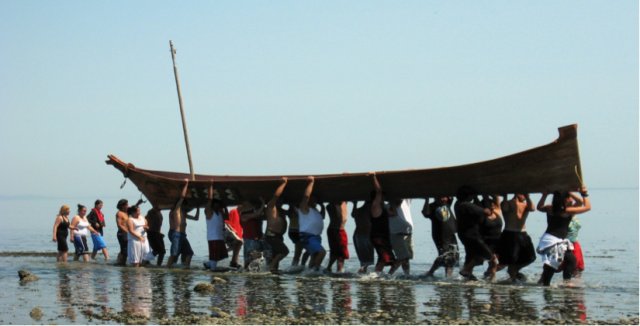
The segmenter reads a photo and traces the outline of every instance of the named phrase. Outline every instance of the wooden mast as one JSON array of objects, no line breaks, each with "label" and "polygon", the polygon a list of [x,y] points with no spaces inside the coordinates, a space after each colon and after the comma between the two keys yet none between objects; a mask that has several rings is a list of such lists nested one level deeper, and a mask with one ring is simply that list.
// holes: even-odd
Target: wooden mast
[{"label": "wooden mast", "polygon": [[190,172],[191,180],[195,181],[195,175],[192,160],[189,140],[188,133],[182,99],[177,67],[175,58],[176,50],[174,49],[172,41],[170,39],[170,48],[172,57],[174,74],[175,78],[180,110],[181,114],[184,137],[187,153]]}]

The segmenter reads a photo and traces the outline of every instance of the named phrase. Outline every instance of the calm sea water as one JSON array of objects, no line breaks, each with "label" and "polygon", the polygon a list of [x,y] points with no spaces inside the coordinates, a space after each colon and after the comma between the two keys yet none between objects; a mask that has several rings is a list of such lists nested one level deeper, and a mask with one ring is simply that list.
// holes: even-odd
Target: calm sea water
[{"label": "calm sea water", "polygon": [[[196,255],[193,262],[194,270],[169,272],[162,269],[140,269],[112,267],[101,260],[87,264],[72,262],[64,266],[55,264],[55,257],[39,256],[0,256],[0,310],[0,323],[88,323],[87,310],[108,310],[134,312],[150,317],[151,322],[172,316],[195,314],[209,314],[215,306],[234,316],[249,316],[268,313],[275,316],[301,317],[308,313],[329,316],[332,323],[418,323],[441,318],[468,319],[489,315],[512,321],[550,318],[593,321],[639,316],[639,278],[638,189],[591,189],[592,211],[581,216],[583,226],[579,238],[584,250],[586,269],[578,288],[553,287],[549,290],[534,285],[542,269],[539,260],[523,270],[530,282],[522,286],[480,282],[466,283],[456,280],[426,281],[417,277],[427,270],[436,254],[430,235],[430,222],[421,216],[422,200],[413,200],[415,258],[412,262],[412,274],[416,277],[409,280],[381,279],[368,276],[330,277],[326,276],[290,275],[279,276],[242,274],[222,274],[228,281],[216,295],[200,295],[191,291],[196,283],[211,281],[212,274],[201,270],[201,262],[207,258],[205,221],[189,221],[188,234]],[[56,246],[51,240],[53,220],[61,204],[83,203],[89,207],[96,198],[63,198],[59,199],[0,199],[0,209],[3,226],[0,230],[0,252],[55,252]],[[118,198],[102,198],[105,202],[105,213],[108,225],[104,236],[114,259],[118,249],[115,233],[115,204]],[[527,224],[528,231],[535,243],[545,228],[545,215],[533,212]],[[28,269],[40,277],[40,281],[19,285],[17,274],[18,269]],[[346,262],[347,271],[355,272],[358,267],[355,251],[350,243],[351,259]],[[31,318],[28,313],[36,306],[41,307],[45,314],[39,322]],[[497,281],[507,279],[505,272],[499,272]],[[352,233],[354,226],[350,221],[347,226],[348,234]],[[553,280],[556,286],[562,281],[559,274]],[[286,268],[290,262],[290,255],[281,265]],[[476,267],[476,275],[481,275],[481,268]]]}]

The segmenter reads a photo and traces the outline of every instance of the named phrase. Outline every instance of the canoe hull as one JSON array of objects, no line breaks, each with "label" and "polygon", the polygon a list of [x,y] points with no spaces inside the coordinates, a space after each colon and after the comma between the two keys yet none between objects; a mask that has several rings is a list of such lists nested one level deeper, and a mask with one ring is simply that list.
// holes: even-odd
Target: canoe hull
[{"label": "canoe hull", "polygon": [[[559,128],[559,138],[552,143],[500,158],[472,164],[450,167],[428,169],[375,172],[388,198],[419,198],[449,195],[454,195],[459,186],[468,185],[485,194],[524,193],[534,193],[558,190],[576,190],[581,184],[581,169],[577,136],[577,124]],[[269,199],[280,182],[281,176],[244,176],[196,175],[196,181],[190,181],[189,192],[186,202],[190,207],[203,206],[206,202],[208,186],[213,182],[215,197],[221,200],[227,205],[236,205],[242,201],[260,198]],[[109,155],[106,163],[112,165],[130,179],[155,207],[162,209],[169,209],[174,205],[189,174],[140,169],[129,163],[124,162],[113,155]],[[323,202],[344,200],[348,201],[368,199],[372,190],[372,179],[368,173],[315,175],[314,196]],[[299,203],[307,181],[306,176],[291,175],[282,197],[285,202]]]}]

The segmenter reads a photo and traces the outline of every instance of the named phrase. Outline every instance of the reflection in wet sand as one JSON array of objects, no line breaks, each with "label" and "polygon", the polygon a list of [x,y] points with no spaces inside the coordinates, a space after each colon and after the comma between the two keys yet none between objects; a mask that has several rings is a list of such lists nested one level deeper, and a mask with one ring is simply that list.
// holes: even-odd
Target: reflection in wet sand
[{"label": "reflection in wet sand", "polygon": [[151,318],[152,294],[152,290],[150,274],[146,271],[138,268],[134,269],[122,269],[122,286],[121,290],[122,298],[122,310],[129,315],[137,317],[147,318]]},{"label": "reflection in wet sand", "polygon": [[575,320],[586,321],[587,317],[587,311],[584,298],[584,288],[568,289],[556,289],[550,288],[548,289],[544,289],[543,296],[545,304],[541,312],[544,319],[567,320]]},{"label": "reflection in wet sand", "polygon": [[191,273],[175,273],[173,274],[169,274],[171,277],[171,284],[170,288],[172,292],[173,296],[174,317],[181,317],[188,316],[192,313],[191,304],[191,285],[193,277]]},{"label": "reflection in wet sand", "polygon": [[319,278],[311,278],[303,277],[295,280],[295,289],[297,300],[297,307],[299,308],[294,311],[294,316],[300,318],[309,318],[316,314],[321,314],[326,312],[327,301],[327,294],[325,288],[326,281]]},{"label": "reflection in wet sand", "polygon": [[75,310],[73,306],[72,301],[71,279],[68,270],[59,268],[58,271],[59,284],[58,287],[58,300],[60,301],[62,308],[62,316],[71,321],[76,321],[76,315]]},{"label": "reflection in wet sand", "polygon": [[350,282],[341,280],[331,280],[330,284],[332,304],[332,311],[338,319],[343,321],[347,321],[351,318],[352,308],[351,286]]},{"label": "reflection in wet sand", "polygon": [[150,273],[150,277],[152,288],[152,318],[157,319],[167,318],[169,317],[167,305],[168,298],[167,297],[166,286],[167,280],[166,282],[167,274],[165,273],[154,273]]},{"label": "reflection in wet sand", "polygon": [[[254,323],[404,324],[429,323],[458,323],[466,320],[477,323],[507,323],[552,321],[578,323],[588,321],[585,300],[585,288],[541,288],[533,286],[520,286],[451,282],[425,282],[418,280],[407,280],[355,278],[339,278],[324,276],[277,276],[227,273],[213,275],[201,271],[187,272],[125,268],[110,272],[88,265],[80,268],[59,268],[57,272],[57,304],[60,312],[58,319],[74,323],[83,321],[82,316],[127,323],[130,317],[139,317],[132,322],[166,323],[227,322]],[[214,283],[215,290],[208,293],[194,293],[193,288],[196,283]],[[122,304],[121,310],[117,307],[119,298]]]}]

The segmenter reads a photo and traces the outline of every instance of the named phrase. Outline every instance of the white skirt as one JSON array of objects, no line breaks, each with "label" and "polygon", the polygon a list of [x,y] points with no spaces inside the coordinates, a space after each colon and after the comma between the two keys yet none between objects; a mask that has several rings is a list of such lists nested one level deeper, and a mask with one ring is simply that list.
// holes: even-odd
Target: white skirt
[{"label": "white skirt", "polygon": [[135,240],[129,239],[128,242],[128,262],[131,264],[140,264],[144,260],[150,260],[154,257],[150,249],[148,240],[145,233],[144,239],[146,240],[143,242],[136,239]]}]

